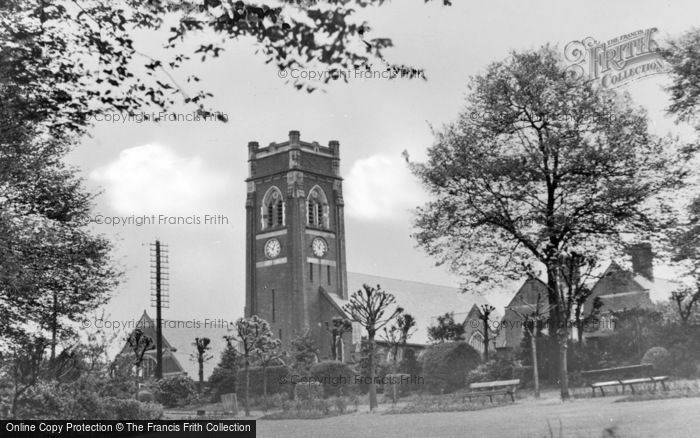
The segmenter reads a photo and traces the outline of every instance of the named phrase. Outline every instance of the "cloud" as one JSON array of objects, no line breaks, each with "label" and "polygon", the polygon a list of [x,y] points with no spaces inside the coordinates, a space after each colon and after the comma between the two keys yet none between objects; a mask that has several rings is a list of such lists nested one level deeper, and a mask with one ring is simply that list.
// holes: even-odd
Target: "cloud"
[{"label": "cloud", "polygon": [[103,185],[111,207],[118,213],[127,214],[197,214],[203,211],[209,212],[217,207],[215,201],[220,196],[230,187],[229,176],[207,168],[201,157],[183,157],[165,146],[158,144],[147,144],[123,150],[115,161],[92,172],[90,178]]},{"label": "cloud", "polygon": [[427,199],[427,195],[407,167],[404,160],[400,156],[394,157],[378,154],[367,158],[356,161],[351,168],[345,180],[344,185],[345,189],[346,211],[349,216],[362,220],[381,221],[405,218],[409,210],[423,204]]}]

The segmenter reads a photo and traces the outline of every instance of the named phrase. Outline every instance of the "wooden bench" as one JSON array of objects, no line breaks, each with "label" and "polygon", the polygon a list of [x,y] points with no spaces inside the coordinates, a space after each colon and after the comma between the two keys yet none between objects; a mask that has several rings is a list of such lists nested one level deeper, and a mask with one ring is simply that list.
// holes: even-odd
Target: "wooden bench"
[{"label": "wooden bench", "polygon": [[635,393],[635,385],[640,384],[653,383],[655,391],[657,383],[661,383],[664,390],[666,390],[665,382],[669,379],[669,376],[653,376],[654,372],[653,365],[649,364],[636,365],[595,370],[585,371],[581,373],[582,377],[590,382],[588,384],[592,390],[592,396],[595,397],[596,389],[599,389],[602,396],[605,396],[604,387],[621,386],[623,394],[627,385],[633,394]]},{"label": "wooden bench", "polygon": [[520,379],[515,379],[511,380],[507,380],[486,382],[481,382],[473,383],[469,385],[470,392],[466,394],[470,402],[473,397],[488,396],[492,404],[493,402],[493,396],[502,394],[506,396],[509,394],[513,402],[515,402],[514,395],[520,383]]}]

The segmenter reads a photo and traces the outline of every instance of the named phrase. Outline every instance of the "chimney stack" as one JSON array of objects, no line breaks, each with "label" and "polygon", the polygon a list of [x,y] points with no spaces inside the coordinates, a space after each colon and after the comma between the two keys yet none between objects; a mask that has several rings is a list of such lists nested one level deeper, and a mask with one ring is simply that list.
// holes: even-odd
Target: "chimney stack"
[{"label": "chimney stack", "polygon": [[291,130],[293,131],[289,131],[289,142],[291,146],[299,146],[300,136],[300,132],[295,130]]},{"label": "chimney stack", "polygon": [[646,278],[651,281],[654,281],[653,268],[653,253],[651,243],[640,243],[631,246],[628,251],[632,258],[632,264],[633,272]]}]

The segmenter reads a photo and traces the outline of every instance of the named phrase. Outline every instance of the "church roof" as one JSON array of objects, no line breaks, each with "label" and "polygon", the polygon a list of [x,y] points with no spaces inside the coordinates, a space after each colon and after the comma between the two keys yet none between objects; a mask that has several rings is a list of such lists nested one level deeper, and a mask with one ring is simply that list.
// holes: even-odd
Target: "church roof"
[{"label": "church roof", "polygon": [[[204,379],[208,378],[219,361],[226,346],[223,336],[232,334],[227,329],[233,327],[233,323],[221,320],[185,320],[181,321],[173,320],[164,317],[164,322],[162,327],[164,358],[164,374],[185,372],[188,376],[196,381],[198,377],[198,365],[192,355],[196,353],[196,348],[192,345],[197,337],[201,338],[206,337],[210,339],[210,349],[207,354],[213,357],[204,364]],[[152,338],[155,344],[156,334],[156,323],[145,310],[138,323],[145,335]],[[153,350],[149,350],[146,354],[155,356],[155,346]],[[129,345],[125,345],[122,352],[128,351]]]},{"label": "church roof", "polygon": [[489,303],[484,296],[462,293],[459,288],[390,278],[359,273],[348,272],[348,293],[351,294],[362,288],[363,283],[372,286],[380,285],[382,289],[394,295],[397,305],[403,307],[405,312],[415,317],[416,321],[416,330],[410,339],[410,343],[425,344],[429,343],[427,332],[428,326],[432,324],[437,317],[448,312],[455,312],[455,319],[459,313],[466,316],[473,306]]}]

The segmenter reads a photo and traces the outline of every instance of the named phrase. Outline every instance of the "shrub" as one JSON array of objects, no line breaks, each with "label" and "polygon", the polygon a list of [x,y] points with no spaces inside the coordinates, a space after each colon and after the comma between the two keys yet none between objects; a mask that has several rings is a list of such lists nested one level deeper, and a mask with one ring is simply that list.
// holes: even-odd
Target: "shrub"
[{"label": "shrub", "polygon": [[137,399],[142,402],[150,403],[155,401],[155,399],[153,393],[149,390],[145,388],[141,388],[143,389],[140,389],[137,395]]},{"label": "shrub", "polygon": [[[281,364],[280,366],[270,366],[266,368],[267,384],[267,395],[285,392],[291,394],[291,385],[288,384],[290,375],[290,368]],[[249,367],[250,395],[263,395],[263,367]],[[242,369],[238,371],[237,378],[239,392],[243,392],[245,381],[245,373]]]},{"label": "shrub", "polygon": [[161,418],[163,411],[161,405],[152,403],[143,403],[133,399],[125,399],[100,396],[96,389],[98,384],[91,379],[81,379],[68,385],[59,385],[54,382],[40,382],[30,393],[31,398],[22,404],[21,417],[28,419],[59,420],[63,419],[90,420],[155,420]]},{"label": "shrub", "polygon": [[294,390],[294,399],[298,401],[312,401],[323,397],[323,388],[321,384],[317,382],[300,382],[295,385]]},{"label": "shrub", "polygon": [[468,383],[513,379],[513,363],[506,359],[498,358],[481,364],[467,374],[467,379]]},{"label": "shrub", "polygon": [[179,406],[183,406],[189,403],[195,398],[196,392],[196,386],[194,381],[189,377],[181,375],[163,378],[156,383],[155,393],[156,399],[160,403],[167,407]]},{"label": "shrub", "polygon": [[216,368],[209,379],[209,385],[211,389],[212,399],[213,402],[219,401],[222,394],[235,393],[237,388],[236,383],[237,371],[229,368]]},{"label": "shrub", "polygon": [[476,367],[480,360],[480,355],[476,350],[465,342],[461,341],[455,342],[447,342],[430,346],[425,352],[423,359],[423,374],[425,381],[426,389],[431,392],[438,393],[451,392],[464,387],[466,379],[467,373]]},{"label": "shrub", "polygon": [[325,361],[313,365],[310,371],[311,377],[313,381],[321,382],[323,387],[324,397],[336,396],[341,395],[346,395],[350,393],[354,386],[354,371],[348,364],[337,361]]},{"label": "shrub", "polygon": [[648,364],[653,364],[655,372],[666,373],[670,370],[672,363],[671,359],[671,355],[668,350],[662,347],[653,347],[648,349],[642,358],[641,363]]},{"label": "shrub", "polygon": [[162,416],[163,410],[161,405],[152,403],[143,403],[133,399],[125,399],[109,398],[105,400],[105,407],[115,416],[111,419],[120,420],[149,420],[158,419]]}]

